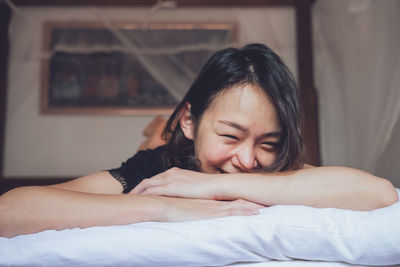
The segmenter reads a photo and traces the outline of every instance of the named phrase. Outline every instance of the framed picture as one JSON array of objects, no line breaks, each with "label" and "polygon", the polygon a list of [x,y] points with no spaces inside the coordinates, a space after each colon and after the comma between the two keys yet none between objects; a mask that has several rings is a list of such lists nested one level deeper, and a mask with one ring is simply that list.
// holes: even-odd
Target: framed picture
[{"label": "framed picture", "polygon": [[220,46],[232,43],[236,38],[236,26],[232,23],[152,23],[146,24],[130,22],[113,22],[111,26],[98,22],[52,22],[44,23],[43,50],[48,57],[42,61],[41,113],[84,114],[169,114],[180,101],[189,85],[177,92],[175,86],[168,85],[168,79],[174,78],[179,81],[182,77],[177,70],[172,76],[169,71],[175,67],[187,70],[197,74],[204,63],[212,53],[209,48],[203,50],[201,44],[215,44]]}]

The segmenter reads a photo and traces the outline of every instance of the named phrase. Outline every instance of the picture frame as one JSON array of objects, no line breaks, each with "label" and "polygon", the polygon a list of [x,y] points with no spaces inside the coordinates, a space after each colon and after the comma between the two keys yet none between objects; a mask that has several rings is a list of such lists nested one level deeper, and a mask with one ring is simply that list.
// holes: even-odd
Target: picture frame
[{"label": "picture frame", "polygon": [[[136,38],[140,34],[142,38],[156,46],[159,42],[168,47],[179,47],[186,44],[178,42],[190,40],[196,42],[199,37],[203,40],[225,39],[232,43],[237,37],[236,24],[229,22],[152,22],[146,24],[126,21],[112,22],[111,26],[99,21],[46,21],[43,27],[43,51],[46,56],[42,61],[40,104],[40,110],[42,114],[100,114],[123,115],[165,115],[171,113],[180,100],[169,92],[167,88],[159,83],[143,65],[139,59],[123,44],[123,40],[118,39],[118,34],[124,34]],[[178,54],[179,59],[192,66],[197,73],[210,55],[210,51],[203,51],[199,50]]]}]

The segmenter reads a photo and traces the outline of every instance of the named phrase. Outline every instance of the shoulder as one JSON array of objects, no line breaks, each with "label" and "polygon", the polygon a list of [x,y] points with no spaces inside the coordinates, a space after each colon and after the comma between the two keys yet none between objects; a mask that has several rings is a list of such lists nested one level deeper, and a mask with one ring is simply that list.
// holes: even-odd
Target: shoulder
[{"label": "shoulder", "polygon": [[136,171],[143,172],[151,171],[150,173],[156,172],[160,172],[165,171],[168,167],[167,168],[165,153],[166,155],[166,146],[165,145],[152,149],[142,150],[138,152],[133,156],[126,161],[123,165],[129,169],[135,169]]},{"label": "shoulder", "polygon": [[139,151],[133,156],[129,159],[127,160],[136,160],[140,159],[149,160],[151,159],[156,161],[155,163],[161,164],[164,165],[166,160],[165,159],[166,149],[166,145],[162,145],[164,146],[160,146],[154,149],[150,149],[142,150]]},{"label": "shoulder", "polygon": [[166,150],[164,145],[153,149],[142,150],[138,152],[133,156],[126,161],[122,163],[119,168],[107,170],[111,175],[123,185],[124,189],[123,193],[127,193],[144,179],[153,177],[153,176],[165,171],[168,169],[166,162],[165,155]]}]

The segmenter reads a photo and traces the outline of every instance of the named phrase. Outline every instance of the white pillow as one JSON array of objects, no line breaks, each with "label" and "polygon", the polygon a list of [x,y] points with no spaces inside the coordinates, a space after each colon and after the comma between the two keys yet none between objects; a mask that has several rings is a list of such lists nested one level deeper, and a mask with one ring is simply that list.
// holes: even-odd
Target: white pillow
[{"label": "white pillow", "polygon": [[391,206],[369,212],[353,211],[330,208],[320,209],[302,206],[276,206],[263,209],[259,215],[246,217],[236,216],[207,220],[173,223],[157,223],[151,222],[120,226],[96,227],[58,231],[51,230],[35,234],[18,236],[10,239],[0,237],[0,265],[34,266],[38,265],[61,266],[80,266],[85,265],[100,266],[219,266],[239,262],[261,262],[273,259],[286,261],[295,259],[331,261],[340,261],[354,264],[377,265],[400,264],[400,202]]}]

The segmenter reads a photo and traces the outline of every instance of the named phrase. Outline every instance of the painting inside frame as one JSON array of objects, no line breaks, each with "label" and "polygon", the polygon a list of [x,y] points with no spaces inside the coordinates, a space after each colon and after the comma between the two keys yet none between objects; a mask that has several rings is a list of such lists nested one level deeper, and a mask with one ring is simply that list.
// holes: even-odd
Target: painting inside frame
[{"label": "painting inside frame", "polygon": [[[160,82],[146,65],[146,60],[152,60],[153,55],[146,57],[133,53],[139,50],[166,51],[174,51],[174,48],[191,47],[196,44],[209,43],[215,43],[222,45],[235,39],[235,25],[231,23],[150,23],[144,30],[142,24],[129,22],[122,22],[114,23],[112,29],[99,22],[45,22],[44,27],[43,49],[49,57],[42,61],[41,113],[87,114],[169,114],[179,102],[184,94],[178,95]],[[179,49],[173,53],[157,55],[155,59],[174,63],[165,66],[181,65],[197,74],[204,63],[213,52],[208,49]]]}]

